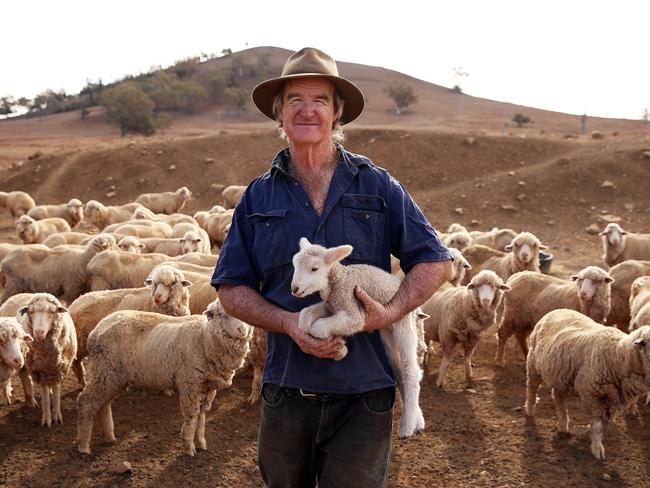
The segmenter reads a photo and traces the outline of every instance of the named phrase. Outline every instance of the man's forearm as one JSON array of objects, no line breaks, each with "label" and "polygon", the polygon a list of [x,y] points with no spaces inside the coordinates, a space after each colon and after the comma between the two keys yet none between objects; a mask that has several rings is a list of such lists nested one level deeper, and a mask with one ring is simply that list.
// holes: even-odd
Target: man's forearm
[{"label": "man's forearm", "polygon": [[273,304],[267,300],[257,291],[247,286],[235,285],[221,285],[219,292],[219,298],[226,312],[244,322],[257,327],[274,332],[286,333],[286,323],[291,317],[291,313]]}]

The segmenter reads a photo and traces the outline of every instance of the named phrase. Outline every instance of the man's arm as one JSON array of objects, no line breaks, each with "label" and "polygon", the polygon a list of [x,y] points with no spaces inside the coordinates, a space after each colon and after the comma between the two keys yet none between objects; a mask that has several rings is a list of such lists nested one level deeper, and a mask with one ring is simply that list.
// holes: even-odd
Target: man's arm
[{"label": "man's arm", "polygon": [[363,330],[368,331],[385,328],[390,326],[402,317],[427,301],[436,290],[446,281],[450,279],[452,270],[451,261],[423,262],[416,264],[406,275],[394,297],[385,305],[374,300],[359,286],[355,287],[355,295],[364,308],[365,320]]},{"label": "man's arm", "polygon": [[237,285],[221,285],[219,289],[219,297],[225,311],[229,314],[248,324],[270,331],[289,335],[303,352],[322,358],[334,359],[343,345],[343,340],[339,337],[333,337],[329,339],[316,339],[302,332],[298,327],[299,313],[288,312],[266,300],[259,292],[247,286]]}]

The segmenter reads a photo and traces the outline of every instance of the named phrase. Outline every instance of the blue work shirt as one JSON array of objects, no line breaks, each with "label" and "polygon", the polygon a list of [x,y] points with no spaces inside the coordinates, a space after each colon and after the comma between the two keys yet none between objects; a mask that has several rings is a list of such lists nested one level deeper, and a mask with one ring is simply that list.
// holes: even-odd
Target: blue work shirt
[{"label": "blue work shirt", "polygon": [[[312,243],[328,247],[351,244],[354,251],[342,264],[370,264],[390,272],[390,254],[400,258],[402,268],[406,273],[418,262],[451,260],[451,256],[417,205],[405,189],[385,170],[376,166],[366,157],[354,154],[337,145],[340,160],[334,172],[321,216],[317,214],[301,184],[288,173],[289,148],[282,150],[275,157],[270,170],[250,183],[235,209],[231,226],[221,251],[211,283],[217,290],[220,285],[244,285],[259,291],[267,300],[288,311],[296,312],[321,300],[317,293],[305,298],[293,297],[290,289],[293,273],[292,257],[299,251],[299,239],[304,236]],[[358,333],[346,339],[349,354],[340,361],[319,358],[304,353],[287,334],[268,332],[266,360],[262,382],[323,393],[359,393],[392,386],[395,382],[377,330],[371,333]]]}]

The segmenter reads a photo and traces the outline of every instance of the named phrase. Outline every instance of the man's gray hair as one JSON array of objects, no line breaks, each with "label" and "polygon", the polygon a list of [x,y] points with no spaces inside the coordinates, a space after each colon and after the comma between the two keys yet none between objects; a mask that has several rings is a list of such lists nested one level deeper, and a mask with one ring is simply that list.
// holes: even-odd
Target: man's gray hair
[{"label": "man's gray hair", "polygon": [[[345,101],[341,96],[335,86],[334,88],[333,103],[334,106],[335,118],[332,129],[332,140],[335,142],[342,143],[346,139],[340,119],[342,115]],[[282,104],[284,91],[284,85],[276,94],[273,101],[273,114],[278,126],[279,137],[283,140],[287,141],[287,136],[279,116]]]}]

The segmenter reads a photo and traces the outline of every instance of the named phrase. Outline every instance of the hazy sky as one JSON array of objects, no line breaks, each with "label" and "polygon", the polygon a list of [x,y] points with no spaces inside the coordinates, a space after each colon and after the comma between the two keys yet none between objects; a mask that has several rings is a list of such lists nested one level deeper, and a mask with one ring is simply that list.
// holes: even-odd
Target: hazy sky
[{"label": "hazy sky", "polygon": [[167,66],[182,58],[203,53],[220,53],[223,48],[239,49],[267,45],[296,50],[306,46],[318,47],[338,60],[380,66],[446,86],[453,86],[452,69],[460,65],[469,75],[459,80],[466,94],[570,113],[639,119],[643,108],[650,107],[650,3],[644,0],[482,1],[443,0],[345,1],[222,1],[74,0],[5,0],[0,3],[1,34],[0,43],[0,95],[32,96],[49,88],[78,92],[88,79],[110,82],[127,74],[137,74],[157,65]]}]

